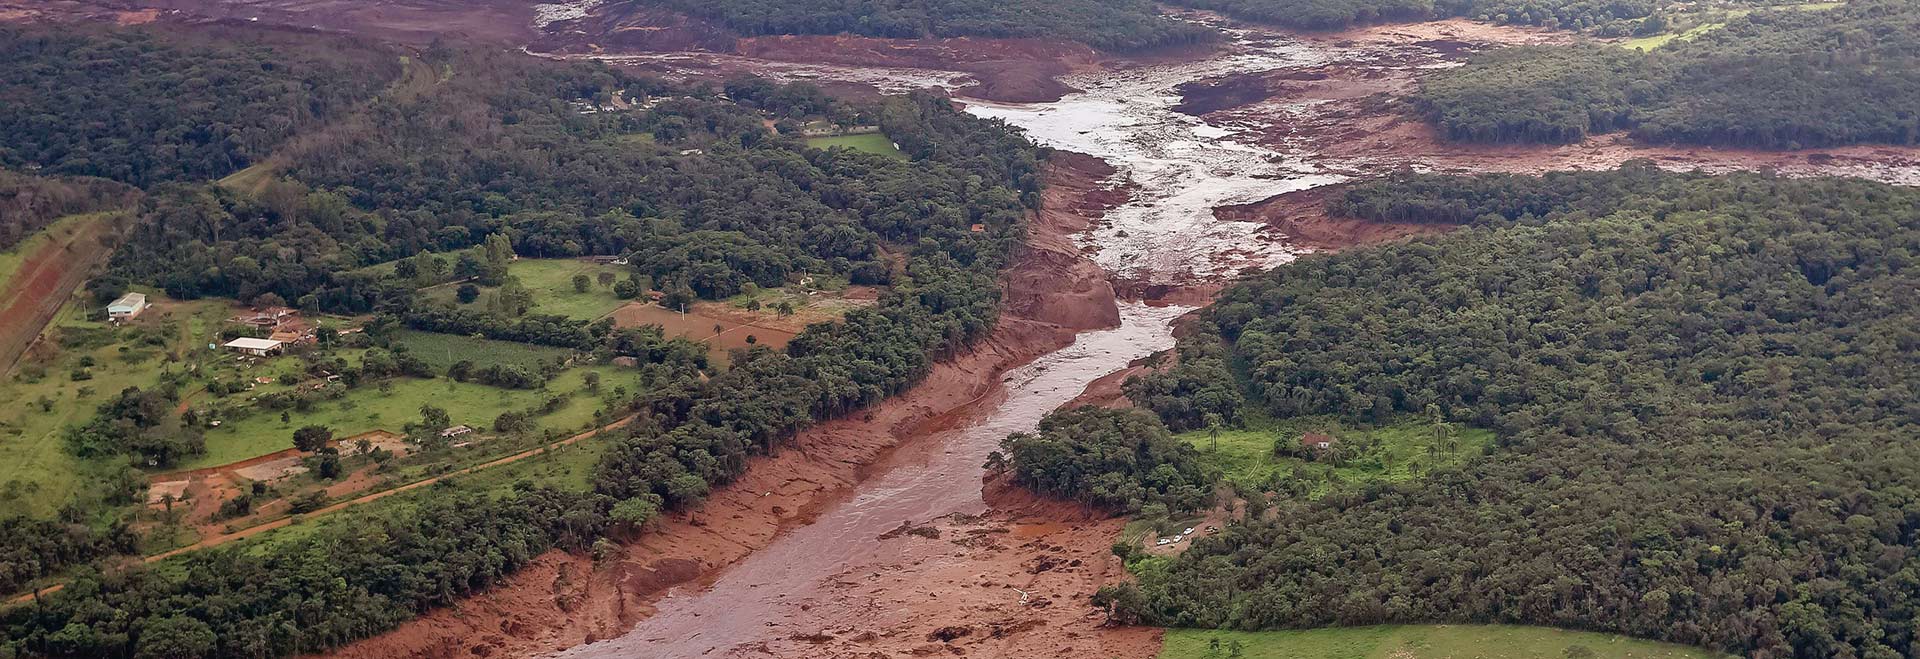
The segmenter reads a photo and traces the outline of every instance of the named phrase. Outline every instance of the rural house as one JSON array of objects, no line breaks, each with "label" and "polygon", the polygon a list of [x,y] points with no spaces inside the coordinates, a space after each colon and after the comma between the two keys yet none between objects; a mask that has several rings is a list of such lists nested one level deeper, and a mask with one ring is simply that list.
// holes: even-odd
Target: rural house
[{"label": "rural house", "polygon": [[1307,432],[1302,435],[1301,443],[1304,448],[1315,450],[1325,450],[1331,448],[1337,440],[1332,435],[1318,432]]},{"label": "rural house", "polygon": [[119,322],[136,317],[148,307],[146,296],[141,293],[131,292],[122,296],[107,307],[108,319],[114,322]]},{"label": "rural house", "polygon": [[261,357],[279,353],[284,348],[284,342],[278,340],[243,337],[234,339],[223,345],[225,348],[246,354]]}]

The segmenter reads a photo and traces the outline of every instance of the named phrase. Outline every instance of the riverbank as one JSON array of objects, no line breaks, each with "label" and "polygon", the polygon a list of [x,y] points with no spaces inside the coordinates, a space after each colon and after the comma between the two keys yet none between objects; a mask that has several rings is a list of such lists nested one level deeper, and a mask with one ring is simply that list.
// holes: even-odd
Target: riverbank
[{"label": "riverbank", "polygon": [[1100,207],[1086,197],[1104,193],[1096,183],[1111,173],[1089,158],[1057,157],[1047,167],[1049,187],[1031,230],[1029,245],[1006,275],[1009,304],[994,332],[970,352],[937,365],[925,381],[908,392],[848,418],[827,422],[805,431],[779,453],[756,458],[743,479],[715,491],[702,508],[673,515],[625,547],[620,555],[597,565],[589,558],[551,550],[501,587],[323,656],[345,659],[523,656],[558,650],[619,635],[652,613],[654,603],[674,587],[701,588],[731,564],[768,545],[785,530],[806,525],[871,475],[871,468],[904,443],[962,424],[991,406],[1005,372],[1072,343],[1077,332],[1118,324],[1116,304],[1098,269],[1085,267],[1067,234],[1075,224],[1074,210]]}]

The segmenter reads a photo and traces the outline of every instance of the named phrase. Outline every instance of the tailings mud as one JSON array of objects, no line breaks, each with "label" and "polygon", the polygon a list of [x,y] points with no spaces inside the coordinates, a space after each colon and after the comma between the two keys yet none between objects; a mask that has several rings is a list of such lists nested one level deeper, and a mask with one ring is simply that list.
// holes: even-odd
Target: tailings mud
[{"label": "tailings mud", "polygon": [[[693,618],[704,628],[726,623],[704,611],[736,608],[723,600],[703,599],[702,593],[774,592],[751,587],[754,579],[799,583],[802,577],[844,569],[872,558],[873,539],[904,520],[931,518],[953,506],[982,512],[978,467],[1006,429],[1031,423],[1050,406],[1038,401],[1023,417],[998,413],[1004,400],[1039,395],[1066,400],[1079,390],[1072,382],[1099,376],[1110,360],[1124,364],[1134,353],[1170,342],[1154,319],[1171,311],[1145,307],[1127,325],[1100,271],[1086,263],[1064,232],[1087,222],[1073,214],[1105,207],[1113,194],[1100,184],[1112,171],[1089,159],[1061,156],[1048,163],[1049,187],[1027,245],[1007,274],[1008,309],[990,337],[960,357],[938,364],[925,382],[864,412],[810,428],[774,455],[757,458],[740,481],[716,490],[700,509],[674,515],[624,548],[622,555],[597,566],[586,557],[550,551],[499,588],[412,621],[391,632],[356,643],[326,656],[357,659],[531,656],[618,636],[640,623],[662,626]],[[786,601],[738,601],[755,618],[737,617],[729,634],[758,639],[760,617],[788,610]],[[684,656],[644,648],[626,656]],[[971,448],[957,449],[951,437],[971,437]],[[702,641],[717,644],[727,635],[705,634]],[[783,565],[795,567],[791,575],[779,576]]]}]

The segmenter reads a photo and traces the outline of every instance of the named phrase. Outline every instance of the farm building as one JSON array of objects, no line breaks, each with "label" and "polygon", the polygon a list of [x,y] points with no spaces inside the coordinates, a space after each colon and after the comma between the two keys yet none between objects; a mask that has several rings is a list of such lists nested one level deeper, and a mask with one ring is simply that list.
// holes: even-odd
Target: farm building
[{"label": "farm building", "polygon": [[454,438],[470,434],[475,430],[468,425],[458,425],[446,428],[440,431],[439,436],[445,438]]},{"label": "farm building", "polygon": [[1325,433],[1313,432],[1308,432],[1303,434],[1301,440],[1302,446],[1309,449],[1324,450],[1332,447],[1336,440],[1333,436]]},{"label": "farm building", "polygon": [[255,356],[266,356],[282,352],[285,343],[277,340],[243,337],[232,340],[222,346],[228,349]]},{"label": "farm building", "polygon": [[136,317],[149,306],[145,294],[131,292],[124,295],[109,305],[107,309],[108,317],[111,321],[118,322]]}]

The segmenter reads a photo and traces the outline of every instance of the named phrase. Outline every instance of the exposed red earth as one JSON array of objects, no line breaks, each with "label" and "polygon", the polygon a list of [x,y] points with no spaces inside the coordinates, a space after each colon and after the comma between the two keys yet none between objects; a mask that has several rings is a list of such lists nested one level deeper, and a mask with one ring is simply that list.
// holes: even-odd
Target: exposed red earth
[{"label": "exposed red earth", "polygon": [[104,219],[92,221],[69,240],[54,240],[41,242],[7,281],[0,281],[0,376],[8,373],[85,279],[89,272],[111,252],[111,246],[103,241],[113,222]]},{"label": "exposed red earth", "polygon": [[1321,250],[1338,250],[1346,247],[1392,241],[1420,235],[1433,235],[1446,232],[1452,226],[1431,224],[1379,222],[1329,215],[1324,207],[1325,201],[1346,186],[1332,185],[1287,193],[1251,204],[1224,206],[1213,209],[1215,216],[1225,221],[1262,221],[1284,232],[1292,243]]},{"label": "exposed red earth", "polygon": [[533,26],[533,3],[514,0],[0,0],[0,20],[26,21],[109,20],[124,24],[170,21],[190,23],[230,23],[301,30],[348,33],[414,44],[425,44],[439,38],[454,38],[519,45],[540,36]]},{"label": "exposed red earth", "polygon": [[[755,60],[872,68],[937,70],[962,73],[971,79],[961,92],[970,96],[1008,102],[1038,102],[1054,100],[1073,90],[1056,79],[1064,73],[1093,66],[1107,56],[1085,45],[1061,40],[972,38],[898,39],[843,35],[793,35],[742,37],[723,27],[668,11],[626,3],[613,3],[593,7],[582,17],[549,24],[546,35],[529,45],[530,51],[563,55],[611,55],[697,51],[717,55],[737,55]],[[711,58],[699,63],[716,77],[751,71],[752,64],[721,58]],[[685,74],[689,60],[675,61],[674,71]]]}]

